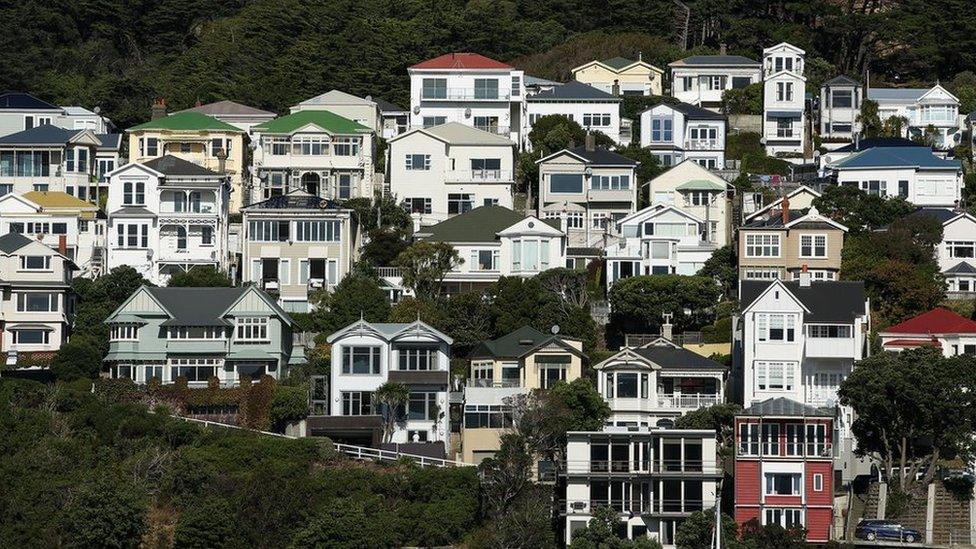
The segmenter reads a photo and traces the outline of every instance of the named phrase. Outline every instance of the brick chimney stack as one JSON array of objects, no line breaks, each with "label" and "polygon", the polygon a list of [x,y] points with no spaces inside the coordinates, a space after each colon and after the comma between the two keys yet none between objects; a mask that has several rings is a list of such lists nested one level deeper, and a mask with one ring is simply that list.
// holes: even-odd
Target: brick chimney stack
[{"label": "brick chimney stack", "polygon": [[790,221],[790,213],[789,206],[790,206],[788,197],[784,197],[781,203],[781,210],[782,222],[785,227]]},{"label": "brick chimney stack", "polygon": [[151,120],[155,120],[166,116],[167,112],[167,107],[165,99],[161,98],[157,98],[152,104],[151,113]]},{"label": "brick chimney stack", "polygon": [[595,151],[596,147],[595,140],[595,135],[588,131],[585,136],[585,149],[587,152],[591,152]]},{"label": "brick chimney stack", "polygon": [[67,256],[67,235],[60,235],[58,245],[58,251],[62,256]]}]

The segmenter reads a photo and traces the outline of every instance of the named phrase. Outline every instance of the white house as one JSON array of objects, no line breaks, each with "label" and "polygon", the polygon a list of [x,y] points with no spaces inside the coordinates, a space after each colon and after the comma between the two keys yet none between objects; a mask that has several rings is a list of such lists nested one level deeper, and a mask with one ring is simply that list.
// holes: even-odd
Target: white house
[{"label": "white house", "polygon": [[106,205],[108,216],[107,240],[108,254],[108,269],[123,265],[131,266],[155,285],[164,285],[172,275],[197,266],[211,266],[224,271],[228,266],[228,226],[230,183],[228,177],[176,157],[167,155],[142,163],[130,163],[109,173],[109,195]]},{"label": "white house", "polygon": [[100,109],[96,107],[92,110],[78,106],[58,106],[25,92],[11,91],[0,92],[0,137],[41,126],[46,124],[69,130],[90,130],[97,134],[108,134],[114,132],[115,128],[111,121],[99,113]]},{"label": "white house", "polygon": [[976,354],[976,321],[964,317],[952,311],[939,307],[926,312],[888,328],[878,334],[884,350],[899,352],[903,350],[925,347],[932,347],[940,349],[945,357],[950,357],[964,354],[971,355]]},{"label": "white house", "polygon": [[440,222],[452,216],[465,213],[477,207],[495,205],[509,208],[513,207],[513,188],[515,181],[515,164],[516,144],[506,137],[456,122],[452,122],[433,127],[414,129],[390,139],[388,151],[389,189],[396,201],[404,206],[414,219],[415,227]]},{"label": "white house", "polygon": [[194,112],[206,115],[236,127],[248,134],[253,126],[273,120],[277,115],[276,113],[259,109],[229,100],[222,100],[202,105],[200,102],[192,108],[177,112]]},{"label": "white house", "polygon": [[918,206],[955,207],[962,196],[962,169],[960,161],[940,158],[926,147],[884,147],[864,150],[828,166],[838,184],[858,187],[869,193],[885,197],[899,196]]},{"label": "white house", "polygon": [[805,87],[806,81],[804,74],[805,51],[785,42],[763,50],[763,137],[767,152],[771,157],[782,153],[795,155],[804,153],[806,138]]},{"label": "white house", "polygon": [[456,122],[503,136],[521,145],[525,139],[526,127],[524,100],[523,72],[501,62],[473,53],[449,53],[408,67],[410,82],[410,128],[427,128],[451,122]]},{"label": "white house", "polygon": [[820,155],[817,159],[819,167],[819,177],[827,177],[830,173],[830,165],[841,161],[859,152],[873,148],[912,147],[918,147],[931,150],[931,148],[915,141],[900,137],[880,137],[876,138],[855,138],[853,142],[829,150]]},{"label": "white house", "polygon": [[349,441],[379,445],[383,420],[391,411],[382,408],[376,397],[377,390],[387,381],[405,384],[409,391],[408,401],[403,409],[395,410],[396,423],[390,442],[400,444],[419,443],[437,448],[442,458],[450,448],[450,408],[448,400],[451,338],[419,320],[412,323],[372,323],[360,320],[328,336],[327,341],[331,344],[332,364],[329,387],[329,409],[326,416],[310,417],[307,423],[312,434],[323,434],[338,442]]},{"label": "white house", "polygon": [[416,239],[450,243],[458,252],[463,262],[444,276],[443,289],[450,294],[467,291],[482,291],[503,276],[532,277],[548,269],[566,266],[566,236],[554,220],[542,220],[533,216],[527,216],[501,206],[482,206],[432,226],[421,227],[415,234]]},{"label": "white house", "polygon": [[714,169],[723,169],[725,165],[725,140],[727,125],[725,116],[709,110],[685,103],[671,104],[661,103],[642,112],[640,116],[640,146],[650,149],[662,166],[672,166],[689,159],[707,168]]},{"label": "white house", "polygon": [[861,83],[844,75],[840,75],[822,84],[820,92],[820,110],[819,133],[822,138],[837,140],[853,140],[855,135],[861,132],[861,126],[858,120],[863,100],[864,91]]},{"label": "white house", "polygon": [[[631,139],[628,132],[622,132],[620,109],[621,99],[617,96],[578,81],[572,81],[526,97],[526,107],[529,125],[528,132],[539,118],[549,115],[562,115],[580,124],[584,129],[598,131],[606,135],[619,145],[627,145]],[[526,149],[531,144],[526,143]]]},{"label": "white house", "polygon": [[940,149],[948,150],[961,142],[963,126],[959,114],[960,100],[939,84],[929,88],[868,88],[867,97],[878,104],[878,113],[882,123],[892,117],[903,117],[907,120],[904,137],[919,137],[924,135],[930,125],[935,131],[935,146]]},{"label": "white house", "polygon": [[762,82],[762,64],[752,59],[735,55],[695,55],[670,63],[671,73],[671,95],[682,102],[718,111],[721,105],[723,93],[727,90],[744,88],[751,84]]},{"label": "white house", "polygon": [[965,211],[958,211],[947,208],[921,208],[909,215],[932,218],[942,226],[942,240],[937,244],[935,252],[940,270],[945,280],[948,296],[956,298],[969,298],[976,294],[976,217]]}]

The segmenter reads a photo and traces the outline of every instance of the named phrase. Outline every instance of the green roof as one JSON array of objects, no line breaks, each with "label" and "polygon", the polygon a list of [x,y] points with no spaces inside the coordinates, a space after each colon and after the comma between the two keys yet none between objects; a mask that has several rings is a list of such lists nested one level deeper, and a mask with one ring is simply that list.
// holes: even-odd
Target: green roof
[{"label": "green roof", "polygon": [[333,134],[355,134],[372,131],[363,125],[325,110],[303,110],[254,126],[253,130],[265,133],[280,133],[284,134],[291,133],[310,124],[313,124]]},{"label": "green roof", "polygon": [[212,117],[198,112],[184,111],[165,116],[133,127],[127,131],[153,129],[179,131],[199,131],[210,130],[243,133],[241,129]]},{"label": "green roof", "polygon": [[687,190],[720,191],[723,191],[727,189],[724,185],[711,181],[700,179],[695,180],[691,180],[682,184],[677,186],[676,189],[680,191]]},{"label": "green roof", "polygon": [[[501,206],[481,206],[428,227],[422,227],[417,233],[424,240],[450,242],[497,242],[497,233],[512,226],[526,218],[527,216]],[[549,225],[558,228],[559,220],[542,220]]]},{"label": "green roof", "polygon": [[617,70],[623,69],[624,68],[635,63],[636,61],[617,56],[612,58],[601,61],[601,63]]}]

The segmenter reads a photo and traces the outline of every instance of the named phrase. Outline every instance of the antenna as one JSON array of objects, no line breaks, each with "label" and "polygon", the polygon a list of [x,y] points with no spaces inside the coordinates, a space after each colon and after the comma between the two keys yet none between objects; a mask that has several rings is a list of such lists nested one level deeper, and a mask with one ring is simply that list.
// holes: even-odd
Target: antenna
[{"label": "antenna", "polygon": [[551,333],[554,335],[558,334],[560,330],[560,328],[558,324],[557,325],[553,325],[551,328]]}]

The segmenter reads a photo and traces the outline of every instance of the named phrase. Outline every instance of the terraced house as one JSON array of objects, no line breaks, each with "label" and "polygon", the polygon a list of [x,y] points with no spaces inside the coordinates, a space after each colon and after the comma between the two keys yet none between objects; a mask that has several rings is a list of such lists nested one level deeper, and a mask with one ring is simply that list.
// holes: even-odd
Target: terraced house
[{"label": "terraced house", "polygon": [[105,358],[106,374],[113,378],[128,378],[142,385],[155,378],[164,383],[172,383],[182,376],[191,387],[206,386],[211,378],[217,378],[222,386],[236,386],[244,376],[256,379],[266,374],[278,379],[286,375],[290,366],[306,362],[302,349],[293,349],[293,321],[268,295],[251,285],[232,288],[171,288],[141,287],[106,319],[110,332],[109,351]]}]

